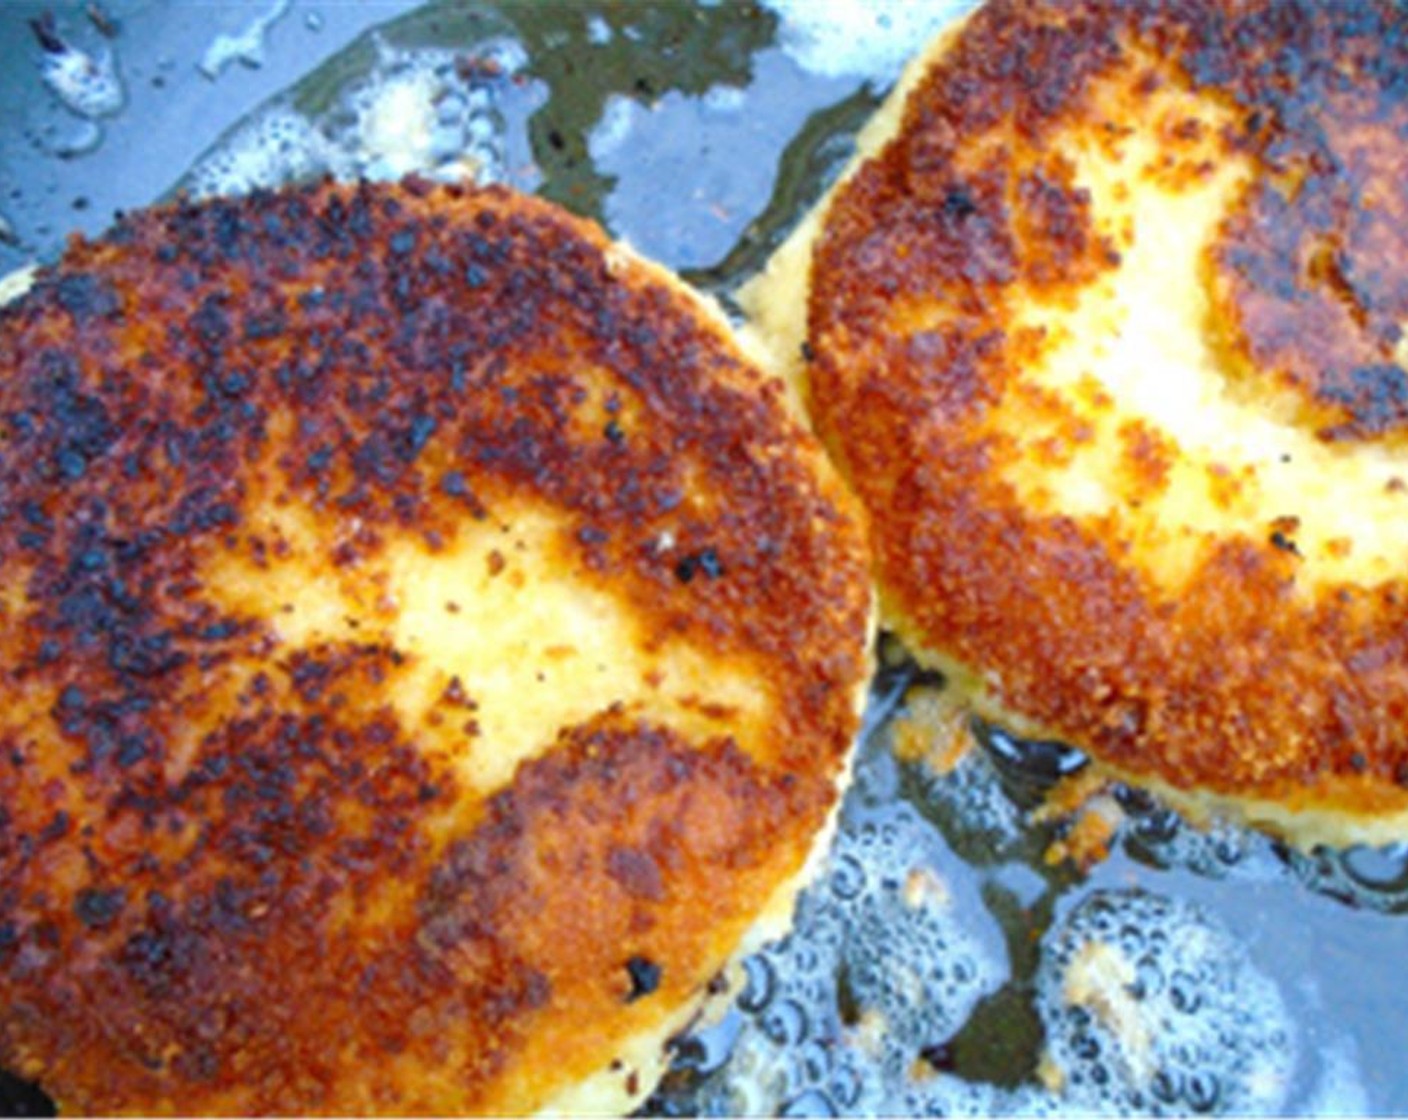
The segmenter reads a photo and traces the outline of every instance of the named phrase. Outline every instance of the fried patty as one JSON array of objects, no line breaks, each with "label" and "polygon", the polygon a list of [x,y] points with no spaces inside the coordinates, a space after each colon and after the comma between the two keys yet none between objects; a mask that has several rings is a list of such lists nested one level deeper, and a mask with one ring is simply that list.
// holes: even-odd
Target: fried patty
[{"label": "fried patty", "polygon": [[869,566],[857,510],[815,443],[786,410],[782,385],[741,352],[714,309],[583,222],[531,198],[410,182],[402,188],[324,185],[130,214],[98,241],[75,243],[0,320],[0,1065],[39,1082],[67,1111],[114,1113],[497,1113],[628,1108],[650,1089],[664,1038],[683,1024],[757,921],[786,918],[796,880],[835,803],[868,670]]},{"label": "fried patty", "polygon": [[802,380],[816,427],[871,514],[887,624],[969,693],[980,711],[1025,735],[1073,742],[1118,775],[1151,785],[1188,806],[1230,811],[1308,844],[1408,838],[1408,198],[1408,20],[1394,3],[992,1],[938,38],[867,133],[851,172],[745,295],[745,303]]}]

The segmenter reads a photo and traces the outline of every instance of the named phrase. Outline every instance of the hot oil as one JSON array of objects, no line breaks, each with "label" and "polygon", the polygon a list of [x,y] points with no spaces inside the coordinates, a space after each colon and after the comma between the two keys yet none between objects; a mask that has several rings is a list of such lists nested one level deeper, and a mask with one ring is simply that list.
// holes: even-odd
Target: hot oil
[{"label": "hot oil", "polygon": [[[854,775],[828,861],[799,899],[792,933],[742,962],[731,975],[733,1002],[722,1017],[674,1041],[675,1066],[644,1111],[675,1114],[1408,1112],[1408,1084],[1398,1070],[1398,1041],[1408,1033],[1408,988],[1394,967],[1407,946],[1408,850],[1300,854],[1228,825],[1200,832],[1137,791],[1114,791],[1107,858],[1084,870],[1057,858],[1071,821],[1040,813],[1043,792],[1082,761],[1054,744],[1025,745],[988,728],[965,750],[914,751],[905,716],[943,691],[886,644]],[[435,5],[379,27],[246,116],[173,181],[194,194],[241,192],[323,174],[393,179],[411,170],[443,179],[506,182],[547,196],[592,218],[726,301],[841,170],[859,128],[909,55],[958,5],[777,3]]]},{"label": "hot oil", "polygon": [[1050,1080],[1076,1108],[1125,1113],[1265,1113],[1284,1109],[1296,1060],[1297,1039],[1287,1007],[1276,985],[1251,963],[1247,950],[1227,930],[1192,903],[1137,888],[1092,891],[1067,912],[1047,936],[1036,997],[1046,1031]]},{"label": "hot oil", "polygon": [[[989,743],[948,762],[941,774],[930,761],[897,761],[894,748],[914,696],[937,686],[919,678],[892,713],[883,714],[863,744],[829,865],[802,897],[788,937],[746,962],[733,1013],[698,1039],[683,1040],[679,1063],[647,1110],[681,1114],[1325,1114],[1369,1109],[1371,1098],[1359,1066],[1355,1025],[1343,1017],[1344,1001],[1327,990],[1355,967],[1342,959],[1317,959],[1316,938],[1333,928],[1337,942],[1364,940],[1386,955],[1399,930],[1367,909],[1388,910],[1384,896],[1393,887],[1403,901],[1399,852],[1294,855],[1259,834],[1220,826],[1204,833],[1161,810],[1145,796],[1120,790],[1126,816],[1109,859],[1086,875],[1045,857],[1064,824],[1042,820],[1031,791],[1053,780],[1050,744],[1025,751],[1011,740],[995,750]],[[1330,897],[1348,900],[1346,858],[1356,867],[1360,891],[1350,912]],[[1325,1021],[1327,997],[1340,1002],[1339,1021]],[[1342,869],[1311,876],[1306,862]]]},{"label": "hot oil", "polygon": [[485,16],[463,19],[441,39],[460,40],[465,46],[427,45],[414,19],[371,34],[284,93],[272,99],[221,137],[178,182],[177,189],[197,198],[238,194],[327,175],[346,180],[394,181],[413,172],[446,182],[508,182],[527,191],[538,186],[537,171],[524,146],[526,120],[544,98],[543,86],[523,74],[527,54],[502,23]]}]

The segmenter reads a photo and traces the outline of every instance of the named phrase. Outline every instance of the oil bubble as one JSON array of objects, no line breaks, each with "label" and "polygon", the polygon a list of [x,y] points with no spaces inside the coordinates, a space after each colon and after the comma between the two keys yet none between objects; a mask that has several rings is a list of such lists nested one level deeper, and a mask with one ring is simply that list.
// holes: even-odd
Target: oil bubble
[{"label": "oil bubble", "polygon": [[200,160],[183,181],[183,186],[192,197],[199,198],[220,195],[241,195],[259,187],[272,187],[310,178],[319,173],[338,170],[338,154],[324,135],[304,116],[283,105],[275,105],[239,126],[217,147]]},{"label": "oil bubble", "polygon": [[733,1052],[742,1026],[741,1016],[731,1009],[710,1025],[672,1041],[672,1066],[698,1076],[710,1074],[721,1068]]},{"label": "oil bubble", "polygon": [[830,1071],[831,1064],[831,1049],[819,1039],[812,1039],[800,1047],[796,1056],[797,1068],[797,1080],[805,1084],[812,1085],[824,1083]]},{"label": "oil bubble", "polygon": [[836,1117],[838,1113],[834,1105],[824,1092],[817,1090],[808,1090],[784,1104],[778,1114],[783,1117],[811,1118],[820,1117]]},{"label": "oil bubble", "polygon": [[974,720],[973,724],[976,737],[1002,768],[1034,785],[1048,786],[1061,779],[1076,774],[1088,764],[1088,757],[1082,752],[1058,741],[1021,739],[997,726],[980,720]]},{"label": "oil bubble", "polygon": [[1183,1095],[1194,1113],[1207,1114],[1214,1112],[1217,1107],[1220,1088],[1220,1082],[1216,1075],[1203,1072],[1193,1072],[1189,1078]]},{"label": "oil bubble", "polygon": [[851,1109],[858,1101],[864,1088],[863,1077],[848,1060],[832,1069],[828,1082],[826,1091],[829,1098],[842,1108]]},{"label": "oil bubble", "polygon": [[1397,892],[1408,891],[1408,845],[1400,843],[1379,848],[1363,846],[1346,849],[1341,854],[1341,863],[1347,875],[1358,885],[1365,889],[1387,894]]},{"label": "oil bubble", "polygon": [[832,891],[838,899],[847,900],[856,898],[867,884],[863,865],[852,855],[844,854],[836,860],[830,879]]},{"label": "oil bubble", "polygon": [[1162,1114],[1274,1112],[1282,1109],[1296,1062],[1295,1028],[1277,986],[1254,967],[1241,943],[1191,903],[1136,890],[1097,890],[1086,896],[1047,935],[1038,972],[1038,1011],[1046,1030],[1049,1060],[1062,1072],[1064,1104],[1079,1109]]},{"label": "oil bubble", "polygon": [[919,1116],[1024,1116],[1053,1115],[1057,1113],[1052,1096],[1033,1090],[1007,1090],[981,1082],[969,1082],[953,1076],[941,1075],[921,1084],[913,1084],[889,1102],[884,1114]]},{"label": "oil bubble", "polygon": [[776,975],[774,967],[764,952],[747,957],[742,963],[745,974],[745,987],[737,1001],[739,1009],[750,1014],[761,1012],[770,1002],[776,986]]},{"label": "oil bubble", "polygon": [[802,1005],[794,1000],[789,999],[780,1001],[767,1009],[758,1021],[759,1028],[768,1039],[780,1047],[792,1046],[798,1044],[806,1037],[809,1026],[807,1014]]},{"label": "oil bubble", "polygon": [[1166,870],[1186,870],[1205,878],[1263,882],[1285,880],[1287,876],[1283,850],[1274,840],[1263,834],[1222,819],[1215,819],[1202,828],[1193,826],[1150,794],[1123,788],[1118,791],[1118,800],[1126,815],[1126,825],[1122,833],[1125,850],[1138,861]]},{"label": "oil bubble", "polygon": [[1377,848],[1361,846],[1338,850],[1319,848],[1308,854],[1293,850],[1286,853],[1286,860],[1292,874],[1310,889],[1356,908],[1387,914],[1408,913],[1408,844],[1399,843]]},{"label": "oil bubble", "polygon": [[414,172],[445,181],[471,180],[483,183],[507,178],[506,134],[510,128],[524,128],[535,92],[531,82],[520,85],[512,79],[526,64],[526,53],[516,41],[501,36],[480,43],[472,56],[442,48],[402,49],[373,36],[372,66],[329,90],[326,80],[316,77],[269,103],[224,135],[177,185],[193,197],[245,194],[256,188],[272,188],[326,174],[341,179],[393,180]]}]

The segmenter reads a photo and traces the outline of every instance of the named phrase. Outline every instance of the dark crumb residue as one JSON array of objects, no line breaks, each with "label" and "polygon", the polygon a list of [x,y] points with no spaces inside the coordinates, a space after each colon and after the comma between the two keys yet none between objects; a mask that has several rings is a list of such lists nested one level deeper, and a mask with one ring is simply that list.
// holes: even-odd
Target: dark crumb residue
[{"label": "dark crumb residue", "polygon": [[626,997],[627,1002],[631,1002],[654,993],[659,987],[662,977],[663,971],[660,965],[643,956],[633,956],[625,963],[630,983],[630,989]]}]

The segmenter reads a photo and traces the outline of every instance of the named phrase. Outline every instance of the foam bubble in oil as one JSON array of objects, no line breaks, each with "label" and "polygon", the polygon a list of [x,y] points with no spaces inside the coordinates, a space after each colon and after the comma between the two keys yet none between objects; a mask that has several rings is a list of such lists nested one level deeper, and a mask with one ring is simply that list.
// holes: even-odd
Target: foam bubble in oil
[{"label": "foam bubble in oil", "polygon": [[1283,1111],[1296,1063],[1296,1027],[1277,986],[1254,966],[1241,943],[1192,903],[1132,889],[1094,891],[1081,900],[1046,937],[1038,979],[1038,1007],[1047,1036],[1046,1080],[1067,1105],[1081,1110],[1125,1114],[1265,1114]]},{"label": "foam bubble in oil", "polygon": [[85,50],[60,34],[52,13],[46,12],[31,22],[31,29],[43,52],[39,64],[42,81],[66,108],[78,116],[92,120],[113,115],[122,109],[126,101],[126,91],[118,70],[115,53],[107,47]]},{"label": "foam bubble in oil", "polygon": [[235,129],[214,149],[202,158],[182,181],[182,187],[195,198],[244,194],[254,189],[307,179],[325,171],[336,174],[342,160],[337,148],[305,117],[280,103],[269,107]]},{"label": "foam bubble in oil", "polygon": [[97,150],[105,138],[104,122],[124,110],[127,102],[127,91],[114,50],[104,42],[93,42],[91,28],[85,38],[82,28],[72,36],[69,28],[61,28],[53,12],[46,11],[28,23],[41,52],[36,59],[40,79],[53,99],[39,106],[24,124],[23,134],[40,153],[63,160],[74,159]]},{"label": "foam bubble in oil", "polygon": [[329,107],[311,116],[299,110],[294,94],[281,96],[231,131],[200,159],[178,186],[194,197],[242,194],[326,174],[342,179],[391,180],[416,172],[445,181],[493,182],[506,178],[504,97],[522,97],[514,78],[527,61],[522,47],[509,38],[484,43],[471,58],[457,51],[436,48],[398,49],[376,38],[377,60],[369,73],[336,91]]},{"label": "foam bubble in oil", "polygon": [[1309,853],[1293,851],[1287,853],[1287,861],[1292,873],[1303,885],[1355,908],[1397,915],[1408,914],[1408,844],[1398,843],[1377,848],[1357,847],[1340,850],[1318,849]]},{"label": "foam bubble in oil", "polygon": [[1282,844],[1271,837],[1224,820],[1215,820],[1200,828],[1191,825],[1146,792],[1122,788],[1119,798],[1129,821],[1124,836],[1125,848],[1142,861],[1163,869],[1184,869],[1205,878],[1242,881],[1294,883],[1358,910],[1390,914],[1408,914],[1408,844],[1398,843],[1377,847],[1357,846],[1344,849],[1317,848],[1307,852]]}]

